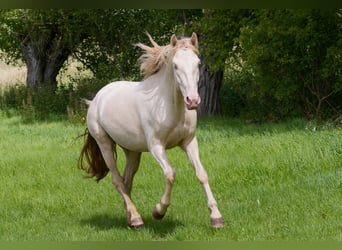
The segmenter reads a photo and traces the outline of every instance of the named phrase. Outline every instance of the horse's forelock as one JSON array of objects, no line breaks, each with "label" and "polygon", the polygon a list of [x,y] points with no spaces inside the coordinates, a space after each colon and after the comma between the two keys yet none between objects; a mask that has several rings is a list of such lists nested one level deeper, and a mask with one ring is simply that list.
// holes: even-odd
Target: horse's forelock
[{"label": "horse's forelock", "polygon": [[193,45],[191,41],[191,39],[186,37],[187,38],[183,38],[179,40],[178,41],[175,47],[177,49],[191,49],[194,53],[198,55],[199,53],[198,48]]},{"label": "horse's forelock", "polygon": [[191,42],[190,38],[183,38],[177,41],[174,47],[172,44],[170,44],[165,46],[161,46],[156,43],[151,36],[147,33],[148,38],[154,47],[151,47],[141,43],[135,45],[139,47],[145,51],[145,53],[141,55],[138,61],[140,64],[140,70],[143,75],[145,79],[159,71],[161,67],[165,64],[170,57],[170,55],[173,56],[177,49],[190,49],[198,55],[198,50]]}]

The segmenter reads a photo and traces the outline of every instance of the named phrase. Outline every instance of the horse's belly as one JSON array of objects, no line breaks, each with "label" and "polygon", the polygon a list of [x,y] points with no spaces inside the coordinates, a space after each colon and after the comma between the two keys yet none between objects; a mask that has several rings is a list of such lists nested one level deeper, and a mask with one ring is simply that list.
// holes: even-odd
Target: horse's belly
[{"label": "horse's belly", "polygon": [[148,151],[148,149],[145,136],[141,128],[139,121],[136,121],[136,117],[132,116],[128,114],[120,114],[122,115],[113,117],[107,122],[102,124],[102,126],[110,137],[111,137],[116,144],[124,148],[131,150],[131,151],[142,152]]},{"label": "horse's belly", "polygon": [[131,151],[140,152],[146,152],[148,151],[148,147],[146,141],[146,140],[142,134],[130,133],[130,131],[125,131],[124,133],[120,134],[111,135],[111,136],[116,143],[120,146]]}]

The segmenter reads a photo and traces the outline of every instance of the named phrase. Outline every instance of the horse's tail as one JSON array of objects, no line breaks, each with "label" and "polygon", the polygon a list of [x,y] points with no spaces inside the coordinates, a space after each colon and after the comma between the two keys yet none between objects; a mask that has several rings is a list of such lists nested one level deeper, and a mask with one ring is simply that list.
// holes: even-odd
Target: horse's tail
[{"label": "horse's tail", "polygon": [[[98,182],[103,178],[106,176],[109,171],[101,152],[99,147],[96,141],[89,132],[87,128],[84,133],[85,141],[79,157],[78,162],[78,167],[83,170],[88,174],[85,178],[90,178],[95,177],[97,182]],[[87,163],[85,166],[84,162],[84,157]],[[116,156],[116,151],[115,153],[115,158]]]},{"label": "horse's tail", "polygon": [[92,101],[85,98],[81,98],[80,101],[88,106],[90,106],[91,102]]}]

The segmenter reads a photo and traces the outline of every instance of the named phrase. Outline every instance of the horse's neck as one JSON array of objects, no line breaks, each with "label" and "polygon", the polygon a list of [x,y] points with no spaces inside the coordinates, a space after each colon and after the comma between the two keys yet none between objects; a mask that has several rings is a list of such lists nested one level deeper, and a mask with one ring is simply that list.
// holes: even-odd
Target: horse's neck
[{"label": "horse's neck", "polygon": [[[161,103],[164,105],[163,110],[169,114],[166,115],[172,116],[176,118],[179,115],[184,112],[185,108],[183,98],[181,93],[179,89],[176,84],[173,74],[172,70],[163,67],[159,72],[147,79],[145,83],[148,90],[152,95],[153,92],[153,100],[155,100],[157,105]],[[161,110],[156,112],[162,112]]]}]

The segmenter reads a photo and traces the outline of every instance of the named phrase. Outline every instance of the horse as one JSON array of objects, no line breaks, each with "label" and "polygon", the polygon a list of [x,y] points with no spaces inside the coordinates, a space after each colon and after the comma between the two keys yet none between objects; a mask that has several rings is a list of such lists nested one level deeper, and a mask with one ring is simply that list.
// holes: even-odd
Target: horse
[{"label": "horse", "polygon": [[[195,133],[197,122],[197,114],[196,110],[201,101],[198,92],[199,71],[198,42],[196,32],[189,38],[178,38],[173,34],[168,45],[161,46],[156,43],[151,36],[147,33],[152,46],[148,46],[141,43],[135,45],[145,51],[138,60],[144,78],[142,82],[117,81],[108,84],[98,91],[93,100],[87,100],[88,108],[86,119],[85,141],[77,165],[86,172],[88,177],[95,177],[98,182],[111,171],[112,182],[124,200],[128,227],[137,228],[144,226],[143,220],[131,198],[132,183],[134,176],[138,169],[142,152],[150,152],[162,169],[165,178],[166,188],[164,193],[152,212],[153,218],[159,220],[163,218],[170,204],[171,189],[175,180],[175,172],[166,155],[166,150],[179,146],[184,150],[195,170],[196,175],[205,193],[210,214],[211,227],[218,228],[224,227],[224,221],[219,210],[208,181],[208,176],[199,158],[198,142]],[[122,148],[126,157],[126,164],[122,176],[117,167],[117,145]]]}]

